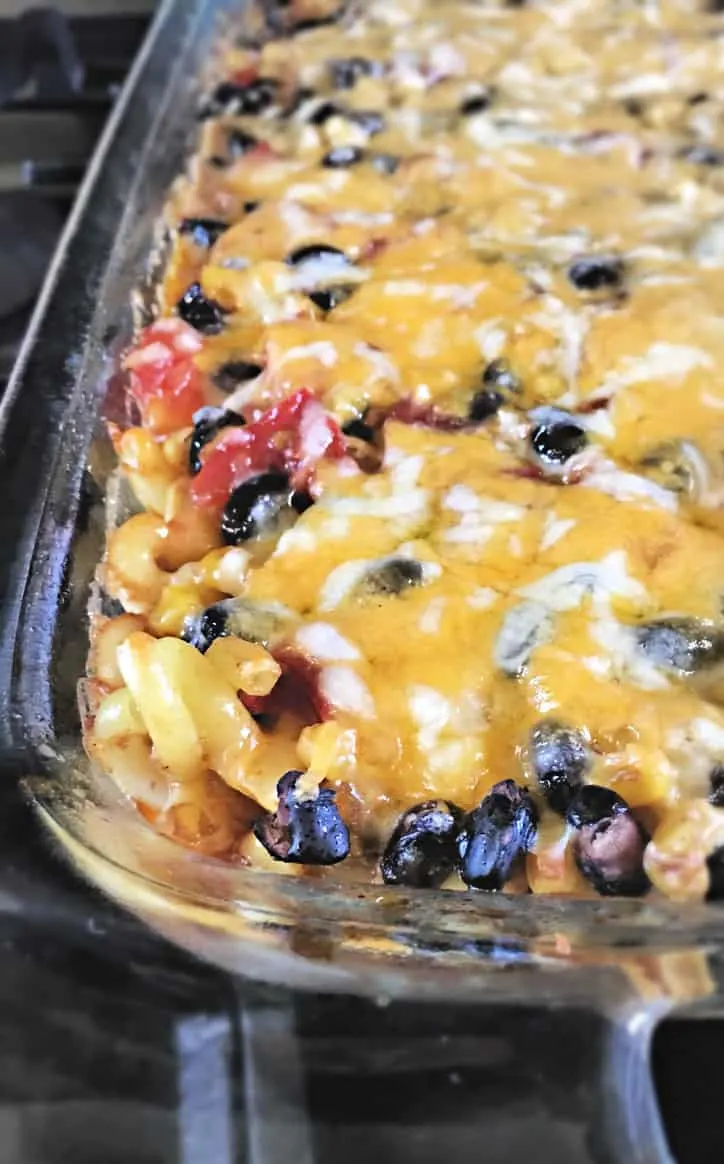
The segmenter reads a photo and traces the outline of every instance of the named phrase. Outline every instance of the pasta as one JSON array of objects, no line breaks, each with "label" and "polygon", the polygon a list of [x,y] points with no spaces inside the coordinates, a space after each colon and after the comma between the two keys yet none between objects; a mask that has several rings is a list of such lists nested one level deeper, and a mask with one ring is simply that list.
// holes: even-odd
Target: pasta
[{"label": "pasta", "polygon": [[211,856],[302,875],[358,877],[417,887],[633,897],[652,891],[685,900],[724,895],[724,527],[724,340],[720,307],[724,285],[724,154],[720,132],[724,21],[706,8],[672,0],[488,4],[410,0],[343,7],[328,0],[294,0],[277,12],[277,34],[261,46],[231,45],[222,78],[201,104],[199,150],[167,202],[169,250],[155,321],[136,335],[125,357],[130,424],[110,427],[119,466],[141,509],[111,532],[98,580],[124,613],[92,625],[87,750],[158,831]]}]

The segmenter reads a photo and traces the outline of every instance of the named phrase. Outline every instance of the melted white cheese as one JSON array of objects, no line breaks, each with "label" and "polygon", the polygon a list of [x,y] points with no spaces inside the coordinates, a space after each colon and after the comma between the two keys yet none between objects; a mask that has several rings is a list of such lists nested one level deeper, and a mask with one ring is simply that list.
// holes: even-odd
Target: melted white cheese
[{"label": "melted white cheese", "polygon": [[703,349],[689,345],[673,344],[661,341],[651,345],[643,356],[624,358],[616,369],[610,373],[592,395],[596,397],[612,395],[622,388],[633,384],[651,381],[666,380],[679,382],[690,372],[696,368],[711,368],[715,365],[712,357]]},{"label": "melted white cheese", "polygon": [[349,667],[338,665],[333,665],[324,668],[321,672],[319,682],[320,691],[332,706],[341,711],[347,711],[362,718],[371,719],[375,717],[375,705],[371,693],[364,682],[356,672]]},{"label": "melted white cheese", "polygon": [[418,624],[420,631],[424,634],[433,635],[439,633],[447,601],[444,597],[438,597],[431,601],[420,617]]},{"label": "melted white cheese", "polygon": [[300,345],[289,349],[282,353],[279,361],[280,365],[291,361],[305,359],[316,359],[324,366],[328,368],[334,367],[339,358],[337,350],[330,341],[318,341],[305,345]]},{"label": "melted white cheese", "polygon": [[525,515],[525,509],[511,503],[477,494],[464,485],[454,485],[442,500],[442,507],[462,515],[459,524],[444,531],[442,536],[445,541],[452,543],[466,543],[484,545],[491,537],[496,525],[518,521]]},{"label": "melted white cheese", "polygon": [[[325,580],[319,595],[318,608],[319,612],[328,612],[337,608],[353,591],[370,571],[377,570],[388,562],[401,556],[399,552],[377,559],[358,559],[343,563],[331,571]],[[420,562],[423,583],[438,578],[442,572],[441,566],[435,562]]]},{"label": "melted white cheese", "polygon": [[675,769],[686,796],[706,796],[710,790],[710,774],[715,765],[724,764],[724,726],[704,717],[698,717],[670,729],[665,737],[665,750]]},{"label": "melted white cheese", "polygon": [[547,513],[545,521],[540,546],[541,551],[548,550],[571,530],[576,524],[575,519],[558,519],[554,513]]},{"label": "melted white cheese", "polygon": [[496,591],[489,587],[480,587],[473,590],[466,600],[468,605],[473,609],[484,610],[492,606],[499,596]]},{"label": "melted white cheese", "polygon": [[418,727],[417,740],[421,750],[426,752],[436,747],[440,735],[449,722],[452,711],[451,703],[437,690],[426,685],[415,685],[410,687],[408,696],[411,715]]},{"label": "melted white cheese", "polygon": [[605,611],[605,605],[601,603],[602,614],[593,621],[590,631],[592,638],[604,649],[600,656],[587,656],[582,660],[591,673],[605,680],[631,683],[645,690],[661,690],[670,687],[669,681],[659,668],[650,662],[639,648],[631,628],[623,625]]},{"label": "melted white cheese", "polygon": [[646,500],[671,512],[677,512],[678,502],[675,494],[645,477],[619,469],[615,463],[603,458],[597,458],[592,467],[581,479],[580,486],[596,489],[619,500],[629,501]]},{"label": "melted white cheese", "polygon": [[360,653],[355,645],[343,637],[335,627],[328,623],[316,622],[304,626],[296,633],[296,641],[305,653],[320,661],[351,661],[360,659]]},{"label": "melted white cheese", "polygon": [[627,559],[624,551],[613,551],[600,561],[572,563],[561,567],[527,586],[521,588],[516,592],[523,597],[540,603],[549,609],[560,612],[573,609],[581,604],[585,596],[605,598],[611,595],[643,603],[647,598],[647,591],[640,582],[628,574],[626,567]]}]

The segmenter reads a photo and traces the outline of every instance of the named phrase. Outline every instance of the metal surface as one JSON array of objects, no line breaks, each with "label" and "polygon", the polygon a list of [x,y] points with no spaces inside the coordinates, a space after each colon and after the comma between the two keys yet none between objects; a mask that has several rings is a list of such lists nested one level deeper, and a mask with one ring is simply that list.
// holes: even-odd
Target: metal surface
[{"label": "metal surface", "polygon": [[105,15],[90,4],[86,16],[69,16],[64,0],[58,0],[51,8],[27,4],[23,16],[9,16],[0,2],[0,251],[4,257],[0,272],[0,394],[4,389],[29,317],[86,164],[142,38],[149,19],[140,11],[133,11],[134,0],[117,0]]},{"label": "metal surface", "polygon": [[[115,16],[120,12],[125,13],[150,15],[158,6],[158,0],[62,0],[62,9],[67,15],[78,16]],[[0,0],[0,18],[17,16],[32,8],[38,8],[37,0]]]}]

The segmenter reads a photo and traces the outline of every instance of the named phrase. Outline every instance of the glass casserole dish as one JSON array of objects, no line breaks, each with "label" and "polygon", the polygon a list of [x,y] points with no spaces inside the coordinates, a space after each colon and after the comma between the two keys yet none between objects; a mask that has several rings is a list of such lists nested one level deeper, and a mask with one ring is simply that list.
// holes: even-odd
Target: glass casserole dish
[{"label": "glass casserole dish", "polygon": [[81,746],[75,692],[84,668],[88,598],[105,531],[105,488],[112,478],[107,438],[97,421],[99,396],[113,394],[119,355],[127,346],[133,330],[129,304],[146,271],[148,250],[170,183],[182,169],[205,62],[218,31],[219,12],[239,5],[165,5],[115,114],[76,210],[4,406],[3,465],[7,502],[2,518],[7,590],[3,603],[4,730],[6,754],[24,774],[44,821],[82,871],[174,939],[231,970],[322,989],[359,990],[378,995],[426,995],[444,992],[616,1008],[628,1019],[633,998],[645,995],[639,1036],[669,1000],[715,999],[716,978],[707,954],[718,945],[718,906],[673,906],[655,899],[638,902],[488,897],[417,891],[398,887],[327,885],[322,893],[309,883],[227,866],[186,852],[152,832],[105,779],[90,771]]}]

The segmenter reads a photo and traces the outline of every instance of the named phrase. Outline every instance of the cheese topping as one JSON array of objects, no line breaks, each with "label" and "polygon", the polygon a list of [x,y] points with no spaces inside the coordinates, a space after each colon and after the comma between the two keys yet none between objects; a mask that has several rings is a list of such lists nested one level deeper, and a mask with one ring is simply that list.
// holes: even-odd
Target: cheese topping
[{"label": "cheese topping", "polygon": [[[714,795],[724,757],[723,687],[724,483],[724,167],[720,82],[724,21],[702,1],[536,0],[521,6],[428,0],[371,0],[336,22],[334,0],[294,0],[279,11],[280,33],[257,47],[230,47],[202,114],[198,156],[169,199],[172,248],[160,291],[160,319],[135,342],[125,365],[142,424],[115,438],[122,468],[146,510],[111,537],[103,579],[148,642],[117,646],[127,664],[103,663],[97,733],[89,726],[88,749],[131,787],[113,746],[121,737],[153,778],[138,804],[158,805],[160,783],[177,779],[189,787],[146,812],[170,835],[220,857],[243,854],[251,802],[273,812],[278,778],[315,760],[313,788],[333,789],[353,835],[353,859],[387,845],[392,821],[423,802],[444,800],[469,813],[502,781],[513,780],[533,807],[540,843],[519,854],[517,884],[565,891],[640,892],[647,883],[640,856],[635,877],[592,871],[581,856],[584,828],[547,787],[536,732],[563,731],[572,792],[592,784],[622,798],[631,839],[655,834],[645,866],[655,886],[675,896],[706,892],[709,851],[694,847],[698,876],[671,874],[686,805]],[[168,674],[154,644],[185,637],[197,682]],[[244,571],[222,570],[223,544],[245,546]],[[122,635],[100,627],[94,658]],[[186,749],[174,745],[168,709],[176,709]],[[276,686],[262,696],[244,687],[260,677]],[[207,652],[226,637],[244,645]]]}]

